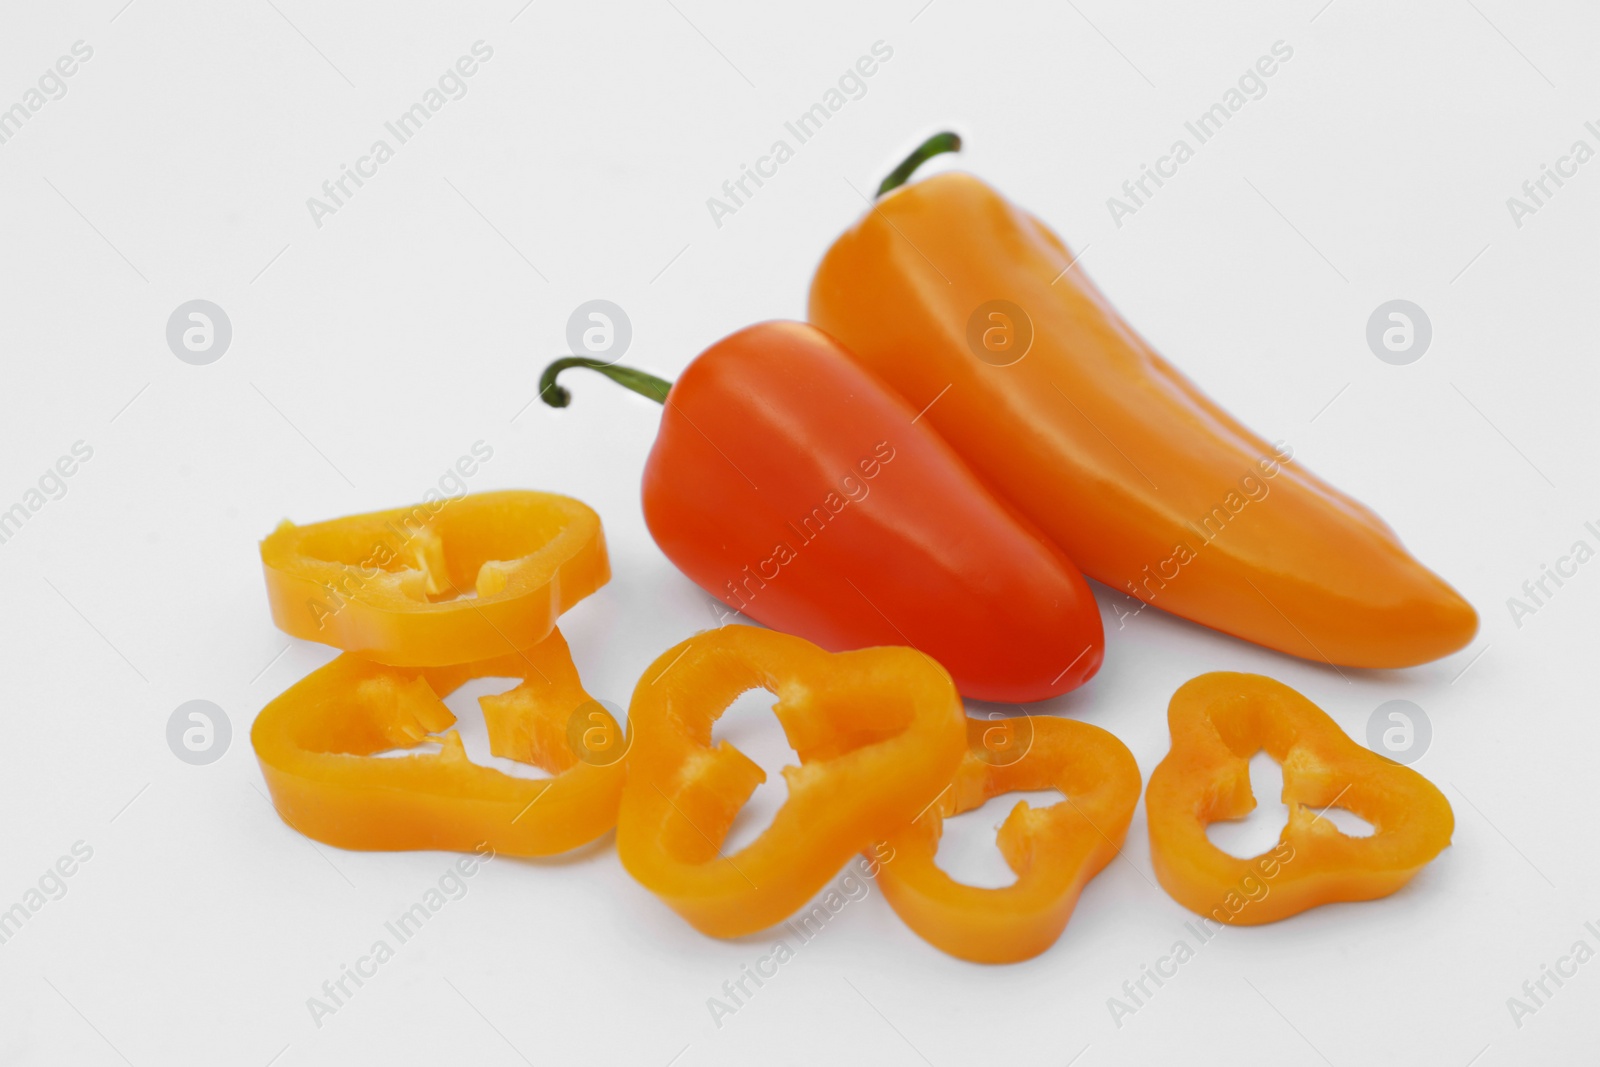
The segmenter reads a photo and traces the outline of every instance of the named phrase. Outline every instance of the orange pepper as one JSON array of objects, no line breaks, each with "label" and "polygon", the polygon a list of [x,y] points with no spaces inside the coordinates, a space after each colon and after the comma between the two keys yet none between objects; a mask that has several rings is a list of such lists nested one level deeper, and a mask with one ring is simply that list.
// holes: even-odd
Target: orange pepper
[{"label": "orange pepper", "polygon": [[397,666],[434,666],[478,661],[536,645],[552,632],[559,614],[609,580],[609,564],[599,517],[587,505],[565,496],[531,491],[501,491],[475,494],[300,526],[284,521],[260,546],[274,623],[284,632]]},{"label": "orange pepper", "polygon": [[[622,732],[608,712],[584,691],[559,629],[525,652],[470,664],[419,670],[380,665],[346,653],[306,677],[264,707],[252,727],[251,740],[275,806],[286,824],[309,837],[343,848],[362,850],[443,849],[469,852],[486,843],[498,853],[529,856],[559,853],[594,840],[614,826],[624,773]],[[492,754],[534,764],[555,776],[547,779],[521,779],[468,761],[456,730],[431,737],[456,721],[440,699],[471,678],[521,676],[522,683],[506,693],[481,697]],[[384,758],[373,754],[438,741],[441,752]]]},{"label": "orange pepper", "polygon": [[[892,858],[882,864],[876,879],[888,902],[907,925],[934,946],[958,958],[980,963],[1009,963],[1036,957],[1059,940],[1083,888],[1118,852],[1140,796],[1141,776],[1132,754],[1113,734],[1089,724],[1061,718],[1025,716],[993,721],[968,718],[968,752],[947,789],[927,812],[886,839]],[[945,817],[968,811],[1003,793],[1054,788],[1067,798],[1039,810],[1020,800],[998,830],[996,843],[1018,880],[1005,888],[980,888],[958,882],[936,865],[935,856]]]},{"label": "orange pepper", "polygon": [[[735,624],[699,634],[665,652],[646,672],[634,692],[628,716],[633,737],[617,830],[618,855],[628,872],[703,933],[735,938],[777,924],[805,903],[855,854],[910,820],[945,788],[962,757],[964,738],[962,704],[948,673],[930,658],[907,647],[881,647],[831,654],[795,636]],[[736,814],[767,775],[727,741],[712,746],[712,725],[740,693],[765,687],[779,697],[773,709],[801,762],[783,770],[789,795],[763,835],[731,857],[720,849]]]},{"label": "orange pepper", "polygon": [[[1451,806],[1439,790],[1419,773],[1354,743],[1327,714],[1291,688],[1261,675],[1219,672],[1194,677],[1174,694],[1168,712],[1172,748],[1150,777],[1146,800],[1153,865],[1159,881],[1178,903],[1219,922],[1245,926],[1273,922],[1325,903],[1376,899],[1396,892],[1450,843],[1454,822]],[[1213,821],[1243,817],[1256,806],[1249,778],[1249,758],[1263,748],[1281,763],[1289,818],[1276,849],[1248,860],[1229,856],[1209,841],[1204,828]],[[1376,827],[1371,837],[1350,837],[1322,815],[1337,803]]]},{"label": "orange pepper", "polygon": [[[949,171],[887,192],[829,249],[814,275],[808,317],[924,415],[991,490],[1028,518],[1087,574],[1121,593],[1246,640],[1312,660],[1359,667],[1405,667],[1429,661],[1463,648],[1477,630],[1477,613],[1455,590],[1411,556],[1381,517],[1289,460],[1293,449],[1275,446],[1239,423],[1162,358],[1121,318],[1055,232],[974,176]],[[949,134],[916,152],[884,186],[897,185],[925,156],[960,144]]]}]

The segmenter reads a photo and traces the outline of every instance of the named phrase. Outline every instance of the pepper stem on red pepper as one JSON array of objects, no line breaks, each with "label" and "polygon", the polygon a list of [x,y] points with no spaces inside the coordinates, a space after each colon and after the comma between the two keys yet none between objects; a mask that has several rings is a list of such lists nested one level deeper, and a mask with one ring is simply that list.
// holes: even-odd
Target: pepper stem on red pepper
[{"label": "pepper stem on red pepper", "polygon": [[582,367],[596,371],[639,394],[659,403],[664,403],[673,383],[647,372],[586,357],[572,356],[555,360],[542,373],[539,384],[539,395],[548,405],[559,408],[569,406],[571,399],[571,393],[556,382],[559,373],[570,367]]},{"label": "pepper stem on red pepper", "polygon": [[959,134],[947,131],[930,136],[899,164],[881,183],[875,196],[880,197],[905,183],[924,162],[933,157],[948,152],[958,152],[963,145]]}]

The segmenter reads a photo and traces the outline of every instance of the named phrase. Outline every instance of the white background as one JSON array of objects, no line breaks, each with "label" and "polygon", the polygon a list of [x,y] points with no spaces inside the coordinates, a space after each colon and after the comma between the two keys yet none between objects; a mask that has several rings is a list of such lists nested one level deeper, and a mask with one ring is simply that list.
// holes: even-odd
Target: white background
[{"label": "white background", "polygon": [[[4,751],[0,789],[0,909],[14,903],[79,839],[94,855],[0,952],[0,1062],[102,1064],[966,1062],[1407,1064],[1530,1064],[1591,1048],[1600,964],[1592,961],[1518,1028],[1505,1002],[1600,920],[1593,824],[1597,562],[1516,627],[1505,604],[1594,521],[1597,161],[1517,228],[1505,201],[1600,119],[1599,18],[1576,2],[1258,3],[717,3],[400,5],[105,0],[94,4],[7,5],[0,21],[0,106],[10,106],[78,39],[95,54],[0,152],[0,324],[4,363],[0,510],[81,439],[94,455],[0,552]],[[1481,636],[1457,657],[1404,672],[1340,672],[1290,660],[1148,610],[1119,631],[1106,590],[1107,665],[1085,689],[1034,711],[1075,715],[1115,731],[1148,774],[1166,750],[1165,701],[1183,680],[1208,669],[1262,670],[1302,690],[1360,739],[1377,704],[1406,697],[1427,711],[1435,739],[1416,767],[1444,789],[1458,816],[1454,845],[1398,896],[1220,934],[1119,1029],[1106,1002],[1183,934],[1187,913],[1152,884],[1142,806],[1124,852],[1087,890],[1062,941],[1035,962],[988,968],[947,959],[903,928],[876,891],[848,909],[719,1029],[706,1002],[766,950],[767,938],[721,943],[698,935],[623,873],[609,839],[568,859],[492,862],[338,1013],[314,1025],[306,1003],[446,870],[449,854],[349,854],[300,839],[268,807],[247,730],[264,702],[331,656],[272,629],[255,544],[284,516],[304,522],[416,500],[478,439],[495,449],[471,488],[534,487],[579,495],[604,517],[616,577],[562,622],[591,692],[622,704],[654,655],[713,620],[705,598],[651,544],[640,518],[637,481],[659,417],[651,404],[580,374],[567,412],[527,405],[576,305],[599,296],[623,305],[635,326],[629,361],[671,375],[714,339],[763,317],[801,317],[812,267],[876,181],[916,140],[947,125],[967,136],[966,166],[1054,224],[1129,320],[1231,411],[1377,511],[1481,609]],[[1114,226],[1105,202],[1280,39],[1294,58],[1138,215]],[[704,204],[881,39],[894,57],[747,205],[717,228]],[[305,204],[481,38],[494,58],[335,215],[315,226]],[[1397,296],[1426,308],[1435,340],[1420,363],[1389,367],[1365,346],[1367,315]],[[199,296],[227,309],[235,339],[214,365],[180,363],[163,336],[172,309]],[[220,762],[192,768],[166,747],[168,715],[196,697],[226,709],[234,740]],[[993,883],[999,802],[951,824],[951,868]],[[753,699],[735,708],[733,729],[774,772],[788,753]]]}]

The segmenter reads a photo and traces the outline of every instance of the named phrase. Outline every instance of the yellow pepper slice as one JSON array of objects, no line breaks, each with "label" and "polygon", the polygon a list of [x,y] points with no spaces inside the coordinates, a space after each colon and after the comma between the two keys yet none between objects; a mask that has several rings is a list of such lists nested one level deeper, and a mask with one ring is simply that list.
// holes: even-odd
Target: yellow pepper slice
[{"label": "yellow pepper slice", "polygon": [[[886,899],[905,923],[934,946],[958,958],[981,963],[1012,963],[1037,956],[1058,941],[1085,885],[1117,855],[1140,795],[1141,776],[1132,754],[1112,733],[1086,723],[1041,715],[989,721],[968,718],[968,751],[948,788],[928,811],[887,838],[889,855],[876,876]],[[1018,880],[1004,888],[981,888],[958,882],[934,863],[944,818],[973,809],[1004,793],[1054,788],[1065,798],[1039,810],[1020,800],[998,830],[996,843]]]},{"label": "yellow pepper slice", "polygon": [[475,494],[300,526],[285,521],[260,544],[273,622],[292,636],[325,643],[381,663],[403,666],[436,666],[484,660],[536,645],[552,632],[559,614],[609,580],[609,564],[599,516],[581,501],[551,493],[513,490]]},{"label": "yellow pepper slice", "polygon": [[[1396,892],[1450,843],[1455,820],[1444,795],[1419,773],[1357,744],[1323,711],[1287,685],[1259,675],[1215,671],[1190,680],[1174,694],[1167,713],[1173,746],[1150,777],[1146,800],[1153,865],[1159,881],[1178,903],[1222,923],[1249,925],[1273,922],[1325,903],[1376,899]],[[1241,818],[1255,807],[1247,761],[1263,748],[1281,763],[1289,817],[1276,848],[1251,859],[1233,858],[1210,842],[1204,829],[1212,821]],[[1323,815],[1335,803],[1375,826],[1371,837],[1348,837]]]},{"label": "yellow pepper slice", "polygon": [[[532,856],[564,852],[600,837],[614,825],[624,777],[623,734],[612,716],[584,691],[560,630],[525,652],[465,665],[421,670],[380,665],[346,653],[306,677],[264,707],[252,727],[251,740],[275,806],[286,823],[304,835],[341,848],[364,850],[442,849],[469,852],[486,843],[500,854]],[[456,730],[431,737],[456,721],[441,699],[469,679],[494,676],[523,677],[523,683],[506,693],[482,698],[492,754],[531,763],[555,775],[547,779],[521,779],[468,761]],[[379,758],[373,754],[438,741],[441,752]]]},{"label": "yellow pepper slice", "polygon": [[[965,750],[961,701],[947,672],[932,659],[908,647],[881,647],[831,654],[797,637],[739,624],[704,632],[667,651],[648,669],[634,692],[628,716],[633,737],[617,832],[618,855],[628,872],[703,933],[724,938],[754,933],[781,921],[812,897],[853,855],[915,817],[949,781]],[[711,746],[712,725],[740,693],[764,687],[779,696],[773,709],[802,764],[783,768],[789,796],[760,838],[730,857],[720,848],[739,809],[767,775],[727,741]]]}]

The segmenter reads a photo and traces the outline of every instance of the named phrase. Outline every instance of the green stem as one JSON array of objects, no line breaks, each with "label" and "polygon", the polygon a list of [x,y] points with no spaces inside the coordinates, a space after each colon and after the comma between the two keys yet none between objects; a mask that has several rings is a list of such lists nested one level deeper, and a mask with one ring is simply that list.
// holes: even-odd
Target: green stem
[{"label": "green stem", "polygon": [[571,393],[557,382],[558,374],[570,367],[582,367],[596,371],[639,394],[659,403],[664,403],[672,386],[671,382],[643,371],[584,357],[570,356],[553,361],[542,373],[539,383],[539,395],[548,405],[559,408],[568,406],[571,400]]},{"label": "green stem", "polygon": [[925,161],[940,154],[959,151],[963,142],[958,134],[946,131],[931,136],[920,145],[897,166],[880,184],[876,196],[880,197],[905,183]]}]

